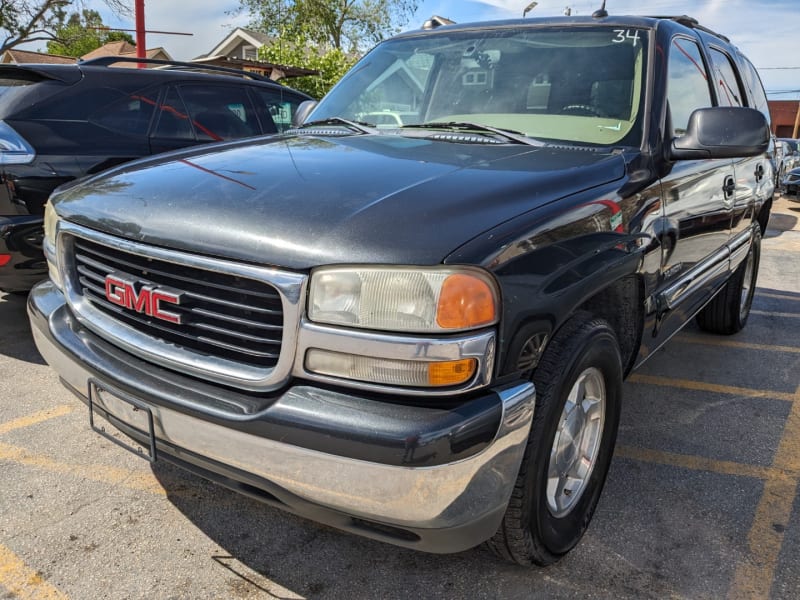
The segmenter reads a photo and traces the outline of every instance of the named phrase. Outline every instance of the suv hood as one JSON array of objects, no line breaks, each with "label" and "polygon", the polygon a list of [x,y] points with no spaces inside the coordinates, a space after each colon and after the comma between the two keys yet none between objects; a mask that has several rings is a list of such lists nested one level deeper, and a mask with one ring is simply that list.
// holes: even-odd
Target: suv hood
[{"label": "suv hood", "polygon": [[622,156],[569,149],[511,145],[451,143],[389,134],[336,137],[274,137],[205,146],[132,163],[112,170],[55,194],[52,201],[59,215],[75,223],[137,241],[207,255],[300,270],[323,264],[352,263],[438,264],[457,247],[498,224],[557,199],[623,177],[625,165]]}]

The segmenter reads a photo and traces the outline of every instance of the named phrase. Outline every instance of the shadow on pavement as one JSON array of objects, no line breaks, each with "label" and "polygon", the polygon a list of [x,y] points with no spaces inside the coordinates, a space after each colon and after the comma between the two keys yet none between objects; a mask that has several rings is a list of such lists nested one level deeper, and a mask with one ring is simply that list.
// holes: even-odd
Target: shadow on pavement
[{"label": "shadow on pavement", "polygon": [[26,308],[27,297],[24,295],[0,293],[0,354],[16,359],[39,365],[46,364],[35,347],[31,333]]}]

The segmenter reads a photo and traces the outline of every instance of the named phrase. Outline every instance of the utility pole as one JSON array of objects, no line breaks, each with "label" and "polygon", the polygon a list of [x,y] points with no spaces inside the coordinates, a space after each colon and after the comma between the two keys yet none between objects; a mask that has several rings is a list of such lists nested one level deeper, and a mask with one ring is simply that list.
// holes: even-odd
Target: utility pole
[{"label": "utility pole", "polygon": [[798,138],[798,134],[800,127],[800,101],[798,101],[798,107],[796,112],[796,116],[794,126],[792,138],[796,139]]},{"label": "utility pole", "polygon": [[[136,54],[137,58],[146,58],[145,24],[144,5],[144,0],[135,0],[135,15],[136,37]],[[144,63],[138,63],[137,68],[145,68]]]}]

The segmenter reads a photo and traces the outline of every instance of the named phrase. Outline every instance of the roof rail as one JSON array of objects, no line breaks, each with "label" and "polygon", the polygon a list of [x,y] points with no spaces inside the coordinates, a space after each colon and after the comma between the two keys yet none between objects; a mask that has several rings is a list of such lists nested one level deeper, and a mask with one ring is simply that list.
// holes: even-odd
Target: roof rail
[{"label": "roof rail", "polygon": [[729,43],[730,43],[730,39],[727,37],[701,25],[700,24],[697,19],[684,15],[678,16],[653,16],[650,18],[671,20],[692,29],[704,32],[717,37]]},{"label": "roof rail", "polygon": [[138,63],[163,65],[167,67],[173,67],[180,70],[207,72],[217,72],[246,77],[260,81],[266,81],[273,82],[269,78],[256,73],[243,70],[198,63],[175,61],[162,59],[110,56],[105,56],[87,60],[80,60],[78,64],[84,66],[108,66],[118,63]]}]

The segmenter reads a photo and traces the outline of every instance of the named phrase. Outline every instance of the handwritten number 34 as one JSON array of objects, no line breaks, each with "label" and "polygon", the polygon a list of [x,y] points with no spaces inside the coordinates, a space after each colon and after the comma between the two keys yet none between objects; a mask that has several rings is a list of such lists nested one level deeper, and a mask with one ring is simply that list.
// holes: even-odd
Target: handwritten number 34
[{"label": "handwritten number 34", "polygon": [[626,30],[618,29],[614,30],[615,36],[612,40],[613,43],[623,43],[629,41],[635,46],[639,41],[639,30]]}]

